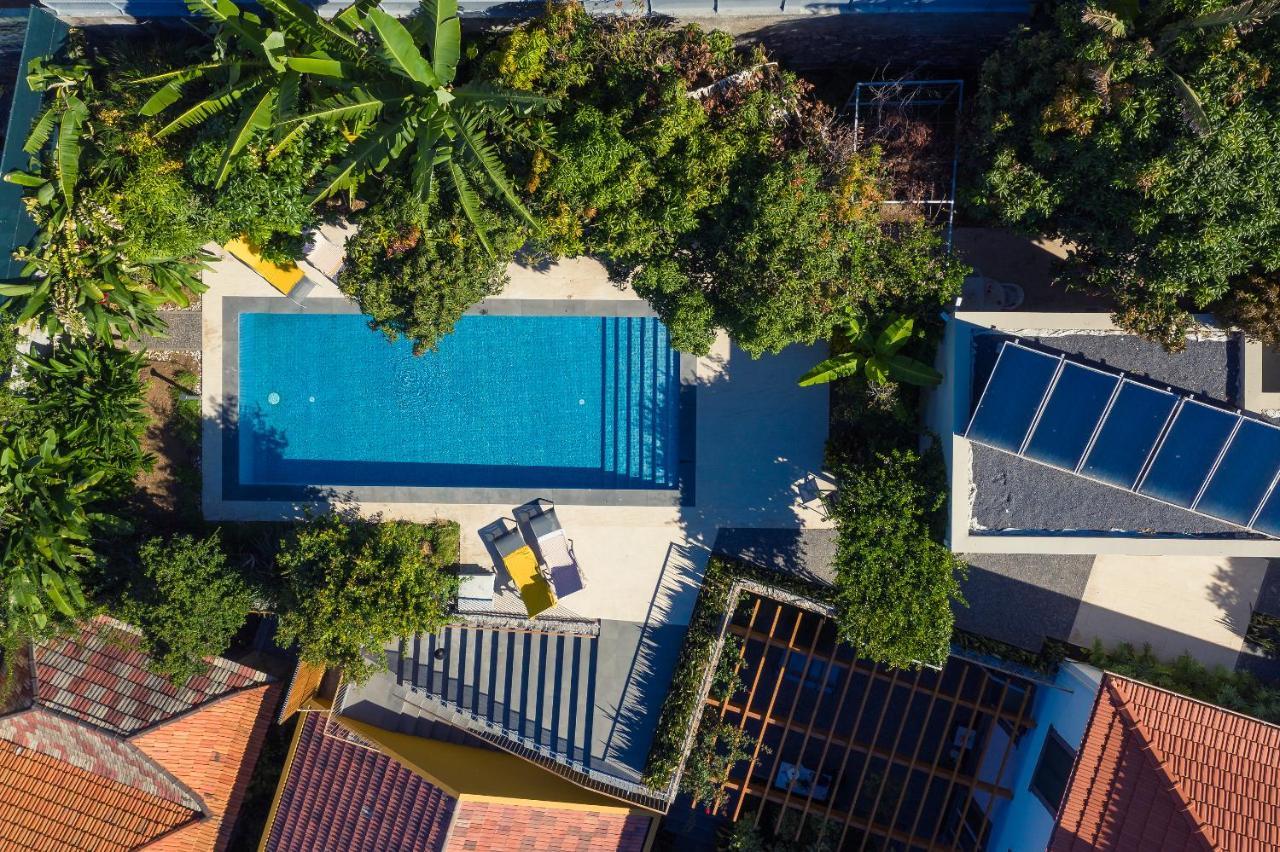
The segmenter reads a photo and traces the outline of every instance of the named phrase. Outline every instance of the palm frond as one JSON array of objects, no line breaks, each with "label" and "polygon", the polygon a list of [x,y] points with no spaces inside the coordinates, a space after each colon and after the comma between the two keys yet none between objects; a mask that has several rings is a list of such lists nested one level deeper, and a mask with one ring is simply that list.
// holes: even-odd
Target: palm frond
[{"label": "palm frond", "polygon": [[475,117],[460,117],[455,111],[448,111],[447,115],[456,131],[456,143],[467,157],[481,169],[493,186],[511,208],[532,228],[537,229],[537,223],[516,196],[506,177],[505,171],[494,149],[477,131]]},{"label": "palm frond", "polygon": [[382,167],[402,151],[407,143],[412,140],[413,126],[403,121],[384,121],[369,135],[360,141],[346,158],[327,169],[321,179],[321,187],[309,201],[314,204],[343,189],[352,188],[365,175]]},{"label": "palm frond", "polygon": [[282,126],[300,122],[335,122],[358,118],[373,118],[378,116],[385,108],[408,101],[411,97],[405,95],[392,99],[382,98],[365,89],[356,88],[352,94],[336,93],[324,101],[317,109],[281,122]]},{"label": "palm frond", "polygon": [[1192,19],[1175,23],[1165,27],[1158,36],[1157,47],[1161,53],[1168,48],[1178,36],[1187,31],[1208,29],[1224,26],[1231,26],[1247,31],[1260,25],[1276,15],[1280,8],[1280,0],[1246,0],[1217,11],[1204,14]]},{"label": "palm frond", "polygon": [[1087,5],[1082,14],[1082,21],[1112,38],[1121,39],[1125,38],[1128,33],[1127,23],[1117,13],[1092,5]]},{"label": "palm frond", "polygon": [[324,19],[309,6],[296,0],[261,0],[262,6],[274,15],[278,24],[284,32],[296,41],[314,48],[324,50],[351,62],[358,62],[364,51],[352,35]]},{"label": "palm frond", "polygon": [[180,130],[195,126],[224,111],[231,105],[258,86],[261,81],[257,78],[251,78],[250,81],[235,88],[224,89],[212,97],[201,100],[187,109],[158,131],[154,136],[161,138]]},{"label": "palm frond", "polygon": [[49,104],[43,111],[33,126],[22,149],[29,155],[36,156],[44,149],[50,137],[58,118],[58,115],[55,104]]},{"label": "palm frond", "polygon": [[379,8],[371,8],[368,13],[367,19],[372,26],[393,71],[425,87],[434,89],[442,85],[440,80],[422,55],[409,31],[396,19]]},{"label": "palm frond", "polygon": [[485,83],[470,82],[456,87],[451,91],[456,101],[470,105],[496,109],[509,109],[519,112],[529,112],[554,106],[555,100],[541,95],[504,89]]},{"label": "palm frond", "polygon": [[270,128],[272,111],[275,101],[275,92],[268,87],[259,100],[246,103],[234,129],[230,140],[224,152],[214,184],[215,188],[220,187],[228,176],[233,159],[248,143],[254,132]]},{"label": "palm frond", "polygon": [[456,0],[423,0],[422,7],[425,35],[431,58],[433,71],[441,84],[447,85],[454,80],[461,50],[461,32]]},{"label": "palm frond", "polygon": [[480,202],[474,190],[464,172],[454,160],[450,159],[446,164],[446,172],[449,176],[464,213],[476,230],[478,238],[490,255],[494,255],[494,250],[489,240],[485,229],[480,219]]},{"label": "palm frond", "polygon": [[432,196],[437,144],[443,133],[443,120],[435,116],[418,132],[411,173],[411,185],[414,195],[426,204]]},{"label": "palm frond", "polygon": [[1201,136],[1207,135],[1211,129],[1210,121],[1199,96],[1183,77],[1171,68],[1167,68],[1173,82],[1175,91],[1182,103],[1184,118],[1195,133]]}]

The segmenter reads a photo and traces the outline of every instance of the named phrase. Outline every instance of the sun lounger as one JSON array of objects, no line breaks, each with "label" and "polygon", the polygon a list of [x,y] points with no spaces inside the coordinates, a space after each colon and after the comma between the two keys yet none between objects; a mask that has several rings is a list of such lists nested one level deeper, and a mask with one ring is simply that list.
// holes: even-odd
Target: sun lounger
[{"label": "sun lounger", "polygon": [[571,544],[557,518],[554,507],[534,507],[524,513],[524,520],[536,541],[544,565],[557,597],[564,597],[584,588],[585,583]]},{"label": "sun lounger", "polygon": [[556,597],[547,580],[538,570],[538,560],[532,549],[525,543],[518,529],[513,529],[493,539],[492,544],[497,551],[505,568],[518,589],[530,618],[556,605]]}]

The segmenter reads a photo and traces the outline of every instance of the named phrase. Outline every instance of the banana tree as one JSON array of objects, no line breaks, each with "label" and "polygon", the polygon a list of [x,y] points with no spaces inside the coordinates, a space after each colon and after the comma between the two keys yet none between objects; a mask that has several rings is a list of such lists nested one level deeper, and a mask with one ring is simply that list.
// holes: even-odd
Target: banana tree
[{"label": "banana tree", "polygon": [[845,331],[849,344],[849,350],[823,361],[802,376],[799,381],[799,386],[811,386],[862,373],[871,384],[882,385],[895,381],[922,386],[938,385],[942,378],[941,373],[921,361],[902,354],[900,350],[915,336],[914,319],[907,317],[900,317],[887,325],[877,336],[863,329],[855,318],[850,318]]},{"label": "banana tree", "polygon": [[76,438],[76,434],[60,437],[51,429],[35,440],[11,424],[0,431],[0,562],[6,588],[7,605],[2,614],[4,635],[25,634],[44,629],[53,613],[75,619],[86,607],[77,576],[93,554],[89,546],[94,524],[109,520],[91,509],[100,497],[97,488],[105,472],[93,469],[87,447],[68,451],[65,443]]},{"label": "banana tree", "polygon": [[84,64],[65,65],[47,62],[43,57],[36,57],[28,64],[27,85],[32,91],[45,93],[48,102],[34,123],[22,149],[35,160],[39,160],[56,129],[56,138],[53,159],[57,186],[68,203],[72,200],[74,189],[78,181],[82,149],[82,135],[87,128],[90,112],[82,94],[92,94],[93,84],[89,66]]},{"label": "banana tree", "polygon": [[74,339],[137,339],[143,334],[161,335],[165,327],[156,310],[167,302],[188,306],[190,294],[204,291],[200,275],[210,257],[203,254],[194,258],[158,257],[135,257],[122,226],[109,211],[94,202],[76,198],[74,185],[68,197],[60,189],[58,177],[18,171],[4,175],[4,179],[29,190],[23,202],[39,229],[31,244],[14,252],[14,257],[23,263],[17,279],[0,282],[0,294],[16,305],[16,323],[36,320],[50,336],[65,334]]},{"label": "banana tree", "polygon": [[[230,0],[186,0],[189,11],[214,23],[213,54],[207,61],[134,80],[137,85],[162,84],[144,103],[138,112],[147,118],[160,115],[182,100],[188,86],[202,82],[214,88],[184,105],[180,112],[154,134],[158,139],[201,124],[238,107],[238,115],[222,155],[214,187],[223,185],[235,157],[247,146],[256,133],[296,115],[303,69],[316,70],[315,61],[329,62],[327,54],[311,55],[311,50],[291,35],[297,28],[274,29],[265,25],[260,16],[242,9]],[[277,154],[289,140],[284,132],[279,132],[271,155]],[[293,137],[305,130],[305,125],[296,126]]]},{"label": "banana tree", "polygon": [[1092,50],[1086,66],[1086,73],[1105,103],[1109,104],[1111,74],[1118,63],[1154,55],[1166,73],[1175,93],[1181,101],[1187,122],[1196,133],[1203,135],[1210,131],[1210,121],[1199,94],[1176,70],[1174,52],[1180,36],[1191,31],[1230,27],[1245,31],[1261,25],[1280,11],[1280,0],[1249,0],[1191,18],[1160,19],[1171,7],[1166,4],[1141,4],[1136,0],[1092,0],[1083,8],[1082,22],[1098,31],[1103,38],[1102,51]]},{"label": "banana tree", "polygon": [[[231,0],[187,0],[192,9],[214,22],[221,34],[213,61],[139,81],[164,84],[143,107],[144,114],[157,114],[178,100],[184,85],[217,72],[234,81],[192,105],[157,133],[165,135],[194,125],[238,102],[245,104],[225,152],[224,169],[257,130],[269,125],[276,130],[276,143],[269,155],[285,150],[313,122],[340,126],[348,147],[322,175],[312,200],[313,204],[343,190],[354,191],[365,178],[404,164],[412,191],[425,205],[439,194],[439,182],[449,186],[486,246],[490,246],[480,218],[481,190],[505,203],[531,227],[537,224],[519,200],[488,132],[493,129],[531,143],[514,121],[550,104],[538,95],[505,91],[476,82],[455,84],[461,49],[461,29],[455,0],[425,0],[418,13],[405,24],[378,8],[375,0],[359,0],[328,21],[299,0],[262,0],[261,6],[271,13],[275,29],[267,28],[257,16],[239,10]],[[312,91],[314,99],[311,110],[294,116],[300,91]]]},{"label": "banana tree", "polygon": [[[402,162],[408,166],[410,191],[424,203],[431,203],[440,177],[451,190],[485,246],[491,248],[480,220],[480,198],[472,177],[478,177],[483,190],[504,203],[532,228],[537,224],[517,197],[499,155],[485,132],[490,127],[512,132],[511,117],[527,115],[550,104],[545,97],[502,90],[476,82],[455,85],[461,48],[461,30],[455,0],[424,0],[417,15],[404,24],[372,4],[351,6],[333,22],[361,48],[356,63],[315,81],[325,93],[313,110],[292,121],[355,122],[360,129],[345,155],[324,172],[314,200],[356,187],[365,178]],[[268,8],[298,17],[314,14],[293,0],[265,0]]]}]

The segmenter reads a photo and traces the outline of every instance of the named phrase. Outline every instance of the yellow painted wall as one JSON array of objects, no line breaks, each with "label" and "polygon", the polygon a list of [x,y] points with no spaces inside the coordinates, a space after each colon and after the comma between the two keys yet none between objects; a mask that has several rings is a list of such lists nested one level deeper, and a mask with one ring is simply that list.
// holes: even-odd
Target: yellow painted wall
[{"label": "yellow painted wall", "polygon": [[598,811],[632,811],[632,807],[622,801],[585,789],[523,759],[503,751],[483,749],[387,731],[344,717],[339,717],[340,722],[358,735],[375,744],[385,753],[452,796],[526,805],[544,804],[549,806]]}]

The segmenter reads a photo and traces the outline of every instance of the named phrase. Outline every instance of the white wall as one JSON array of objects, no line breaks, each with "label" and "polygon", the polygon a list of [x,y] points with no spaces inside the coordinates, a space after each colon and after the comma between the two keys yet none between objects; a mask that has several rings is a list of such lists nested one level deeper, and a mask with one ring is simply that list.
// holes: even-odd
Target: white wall
[{"label": "white wall", "polygon": [[1072,747],[1078,749],[1090,716],[1100,683],[1101,671],[1084,664],[1066,661],[1060,668],[1054,688],[1040,686],[1033,711],[1036,727],[1026,734],[1012,757],[1013,771],[1006,776],[1011,778],[1012,800],[1001,800],[994,809],[992,820],[994,826],[988,848],[992,852],[1042,852],[1049,842],[1055,817],[1029,788],[1050,725]]}]

